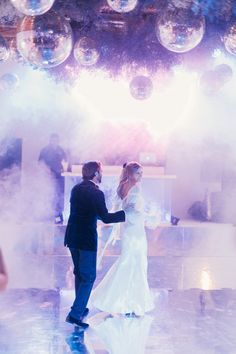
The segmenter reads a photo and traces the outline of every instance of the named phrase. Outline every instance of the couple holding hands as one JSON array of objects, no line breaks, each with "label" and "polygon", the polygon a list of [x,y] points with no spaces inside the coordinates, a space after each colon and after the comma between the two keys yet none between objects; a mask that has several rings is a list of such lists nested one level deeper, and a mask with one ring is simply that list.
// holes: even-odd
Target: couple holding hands
[{"label": "couple holding hands", "polygon": [[[121,314],[135,316],[142,316],[153,309],[154,305],[147,278],[147,244],[145,226],[149,216],[144,211],[144,201],[141,193],[140,184],[143,172],[142,167],[139,163],[135,162],[124,164],[117,189],[116,206],[116,212],[109,213],[106,206],[104,194],[99,188],[102,178],[102,165],[98,162],[92,161],[84,164],[82,170],[83,181],[72,188],[70,202],[70,214],[65,235],[65,246],[69,247],[74,266],[75,286],[75,300],[67,317],[66,321],[85,330],[89,325],[83,321],[88,314],[87,304],[91,294],[91,301],[94,307],[111,314]],[[96,288],[92,291],[93,285],[96,277],[97,257],[97,219],[107,224],[114,223],[112,233],[118,233],[121,240],[121,254]]]}]

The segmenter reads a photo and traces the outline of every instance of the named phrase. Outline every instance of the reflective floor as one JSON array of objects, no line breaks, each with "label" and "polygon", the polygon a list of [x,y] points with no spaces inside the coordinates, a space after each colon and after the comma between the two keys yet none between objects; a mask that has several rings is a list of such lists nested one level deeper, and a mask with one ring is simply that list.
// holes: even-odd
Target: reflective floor
[{"label": "reflective floor", "polygon": [[[9,274],[8,290],[0,294],[0,354],[64,354],[68,353],[127,354],[236,354],[236,279],[235,275],[236,259],[236,229],[234,225],[207,223],[181,223],[176,227],[165,225],[148,232],[148,280],[155,297],[155,310],[142,318],[111,317],[90,307],[90,312],[87,320],[91,327],[85,332],[80,332],[70,324],[64,322],[73,300],[73,270],[68,250],[63,246],[64,226],[55,228],[54,225],[40,224],[7,224],[2,226],[2,234],[11,235],[10,243],[4,243],[4,254]],[[102,278],[120,253],[118,245],[107,251],[97,275],[96,285]],[[104,228],[100,242],[102,246],[106,240],[108,228]]]},{"label": "reflective floor", "polygon": [[73,295],[73,291],[46,290],[29,288],[30,289],[10,289],[0,295],[0,353],[23,354],[44,354],[89,353],[140,354],[144,353],[163,354],[214,354],[236,354],[236,290],[227,289],[206,291],[197,289],[169,291],[162,289],[152,289],[154,293],[156,306],[154,311],[142,318],[111,317],[92,308],[87,320],[91,327],[85,332],[80,332],[73,326],[64,322]]}]

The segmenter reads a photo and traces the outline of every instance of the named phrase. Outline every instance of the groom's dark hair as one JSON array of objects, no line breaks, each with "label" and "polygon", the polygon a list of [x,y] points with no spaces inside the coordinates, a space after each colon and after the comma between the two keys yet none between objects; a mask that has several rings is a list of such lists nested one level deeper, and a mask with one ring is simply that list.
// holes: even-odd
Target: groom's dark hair
[{"label": "groom's dark hair", "polygon": [[92,161],[85,163],[82,168],[82,176],[84,180],[90,180],[94,178],[96,173],[97,172],[101,170],[101,163],[96,161]]}]

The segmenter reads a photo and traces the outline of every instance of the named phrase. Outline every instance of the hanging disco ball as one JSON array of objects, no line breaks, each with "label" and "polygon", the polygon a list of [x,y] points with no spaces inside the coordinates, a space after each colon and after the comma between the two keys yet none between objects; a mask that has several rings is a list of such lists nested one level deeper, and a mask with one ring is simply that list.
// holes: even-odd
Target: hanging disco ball
[{"label": "hanging disco ball", "polygon": [[46,13],[52,6],[55,0],[11,0],[11,2],[17,10],[21,12],[26,15],[32,16],[39,15]]},{"label": "hanging disco ball", "polygon": [[6,90],[15,89],[19,84],[19,79],[17,75],[12,73],[6,73],[0,77],[0,87],[2,90]]},{"label": "hanging disco ball", "polygon": [[203,73],[200,78],[200,86],[204,93],[210,95],[216,94],[221,88],[222,87],[222,83],[219,78],[216,71],[210,70],[204,72]]},{"label": "hanging disco ball", "polygon": [[107,0],[108,5],[115,11],[118,12],[122,13],[126,13],[132,11],[136,6],[138,2],[138,0]]},{"label": "hanging disco ball", "polygon": [[6,61],[8,59],[9,55],[9,50],[8,45],[5,39],[0,35],[0,62]]},{"label": "hanging disco ball", "polygon": [[225,34],[223,38],[223,40],[226,50],[231,54],[236,55],[236,22],[232,23],[231,23],[226,30]]},{"label": "hanging disco ball", "polygon": [[181,53],[186,52],[192,49],[198,45],[201,41],[203,37],[205,30],[205,19],[202,15],[196,14],[190,9],[182,9],[169,10],[164,13],[158,20],[156,26],[156,34],[159,41],[165,48],[169,50],[177,53]]},{"label": "hanging disco ball", "polygon": [[218,76],[220,81],[224,84],[228,82],[232,79],[233,75],[233,71],[231,67],[227,64],[223,63],[224,64],[220,64],[215,67],[215,72],[216,72]]},{"label": "hanging disco ball", "polygon": [[140,75],[133,78],[130,83],[130,92],[131,94],[135,99],[142,100],[149,98],[151,96],[153,89],[153,84],[150,78],[149,77]]},{"label": "hanging disco ball", "polygon": [[57,66],[65,61],[71,53],[73,40],[72,39],[72,30],[69,22],[54,12],[50,12],[40,16],[32,17],[26,16],[22,21],[17,32],[16,40],[17,42],[17,48],[21,55],[31,64],[41,68],[48,68]]},{"label": "hanging disco ball", "polygon": [[90,38],[84,37],[83,37],[77,41],[74,47],[74,56],[77,62],[82,65],[89,66],[96,64],[99,58],[99,53],[96,47],[96,44],[94,40]]}]

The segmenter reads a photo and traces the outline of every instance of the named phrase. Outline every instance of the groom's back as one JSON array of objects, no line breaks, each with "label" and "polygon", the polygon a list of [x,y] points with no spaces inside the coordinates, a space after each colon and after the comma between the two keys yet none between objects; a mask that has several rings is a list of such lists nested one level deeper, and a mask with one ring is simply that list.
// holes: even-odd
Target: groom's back
[{"label": "groom's back", "polygon": [[72,248],[79,248],[83,250],[97,251],[97,220],[98,218],[105,223],[113,223],[125,221],[125,215],[124,211],[118,211],[114,213],[109,213],[106,206],[105,201],[104,193],[100,191],[96,184],[89,180],[86,180],[77,185],[72,189],[70,201],[71,205],[70,212],[65,238],[65,245]]},{"label": "groom's back", "polygon": [[70,203],[70,214],[74,214],[82,216],[90,215],[97,212],[94,209],[94,199],[96,195],[99,191],[96,187],[92,182],[84,182],[83,180],[83,182],[74,186],[71,192]]},{"label": "groom's back", "polygon": [[87,250],[97,250],[97,214],[96,205],[95,201],[97,193],[103,193],[99,191],[94,183],[90,181],[83,181],[83,182],[74,186],[71,192],[70,205],[70,214],[66,231],[65,240],[65,245],[72,247],[79,248]]}]

